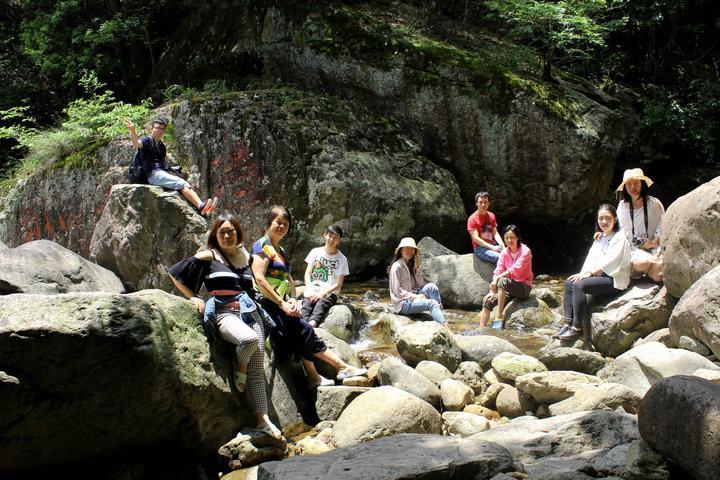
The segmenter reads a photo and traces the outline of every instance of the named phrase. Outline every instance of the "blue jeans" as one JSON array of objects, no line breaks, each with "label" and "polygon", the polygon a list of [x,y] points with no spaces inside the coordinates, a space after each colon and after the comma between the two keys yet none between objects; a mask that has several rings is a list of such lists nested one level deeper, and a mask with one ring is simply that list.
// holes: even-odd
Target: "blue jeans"
[{"label": "blue jeans", "polygon": [[409,315],[429,311],[434,321],[441,324],[446,323],[441,307],[441,300],[438,287],[432,283],[428,283],[414,292],[426,295],[427,299],[407,300],[403,301],[399,313],[403,315]]},{"label": "blue jeans", "polygon": [[482,260],[492,263],[496,264],[499,258],[499,252],[480,246],[476,246],[474,250],[474,254]]}]

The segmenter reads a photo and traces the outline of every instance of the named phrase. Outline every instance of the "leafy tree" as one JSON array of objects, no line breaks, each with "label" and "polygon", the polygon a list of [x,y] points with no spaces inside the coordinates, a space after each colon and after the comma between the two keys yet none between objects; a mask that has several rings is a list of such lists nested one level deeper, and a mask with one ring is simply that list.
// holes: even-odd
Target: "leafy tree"
[{"label": "leafy tree", "polygon": [[486,0],[485,5],[507,24],[509,36],[537,47],[543,58],[542,79],[552,80],[552,68],[559,58],[588,58],[592,50],[604,46],[604,39],[607,29],[594,18],[606,8],[605,0],[538,1],[534,0]]}]

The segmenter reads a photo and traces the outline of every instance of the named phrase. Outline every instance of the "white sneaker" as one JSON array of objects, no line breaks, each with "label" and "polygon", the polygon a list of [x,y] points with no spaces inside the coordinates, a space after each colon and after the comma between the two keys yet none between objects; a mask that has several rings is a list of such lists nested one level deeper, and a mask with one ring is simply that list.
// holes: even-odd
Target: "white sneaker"
[{"label": "white sneaker", "polygon": [[367,369],[355,367],[349,364],[348,366],[338,371],[337,378],[338,380],[342,380],[346,378],[354,377],[363,375],[367,373]]},{"label": "white sneaker", "polygon": [[319,375],[314,379],[310,379],[308,382],[311,388],[316,388],[322,386],[334,386],[335,382],[332,380],[324,377],[320,375]]}]

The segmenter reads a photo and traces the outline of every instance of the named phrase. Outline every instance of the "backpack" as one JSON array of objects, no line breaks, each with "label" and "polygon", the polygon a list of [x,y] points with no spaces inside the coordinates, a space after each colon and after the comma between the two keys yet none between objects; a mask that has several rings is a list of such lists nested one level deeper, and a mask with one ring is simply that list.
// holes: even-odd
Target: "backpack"
[{"label": "backpack", "polygon": [[146,175],[142,167],[142,163],[139,158],[140,150],[136,150],[133,156],[128,169],[127,176],[129,183],[134,184],[148,184],[148,180]]}]

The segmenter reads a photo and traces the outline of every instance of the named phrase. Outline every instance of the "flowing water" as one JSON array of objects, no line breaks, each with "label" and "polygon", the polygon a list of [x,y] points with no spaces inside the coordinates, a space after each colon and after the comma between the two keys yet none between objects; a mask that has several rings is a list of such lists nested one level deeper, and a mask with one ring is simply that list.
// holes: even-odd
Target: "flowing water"
[{"label": "flowing water", "polygon": [[[357,333],[357,339],[351,345],[357,351],[365,363],[372,360],[379,360],[389,355],[398,355],[391,336],[401,326],[396,317],[384,314],[393,313],[387,280],[379,280],[359,283],[348,282],[344,285],[341,296],[342,302],[364,312],[367,320]],[[560,309],[553,309],[557,322],[547,327],[534,330],[528,329],[519,330],[511,328],[499,330],[479,327],[479,310],[444,309],[450,330],[457,334],[468,335],[493,335],[509,341],[526,354],[536,356],[540,348],[547,344],[551,335],[560,327]],[[561,297],[564,278],[544,275],[534,283],[534,288],[549,288],[556,295]]]}]

